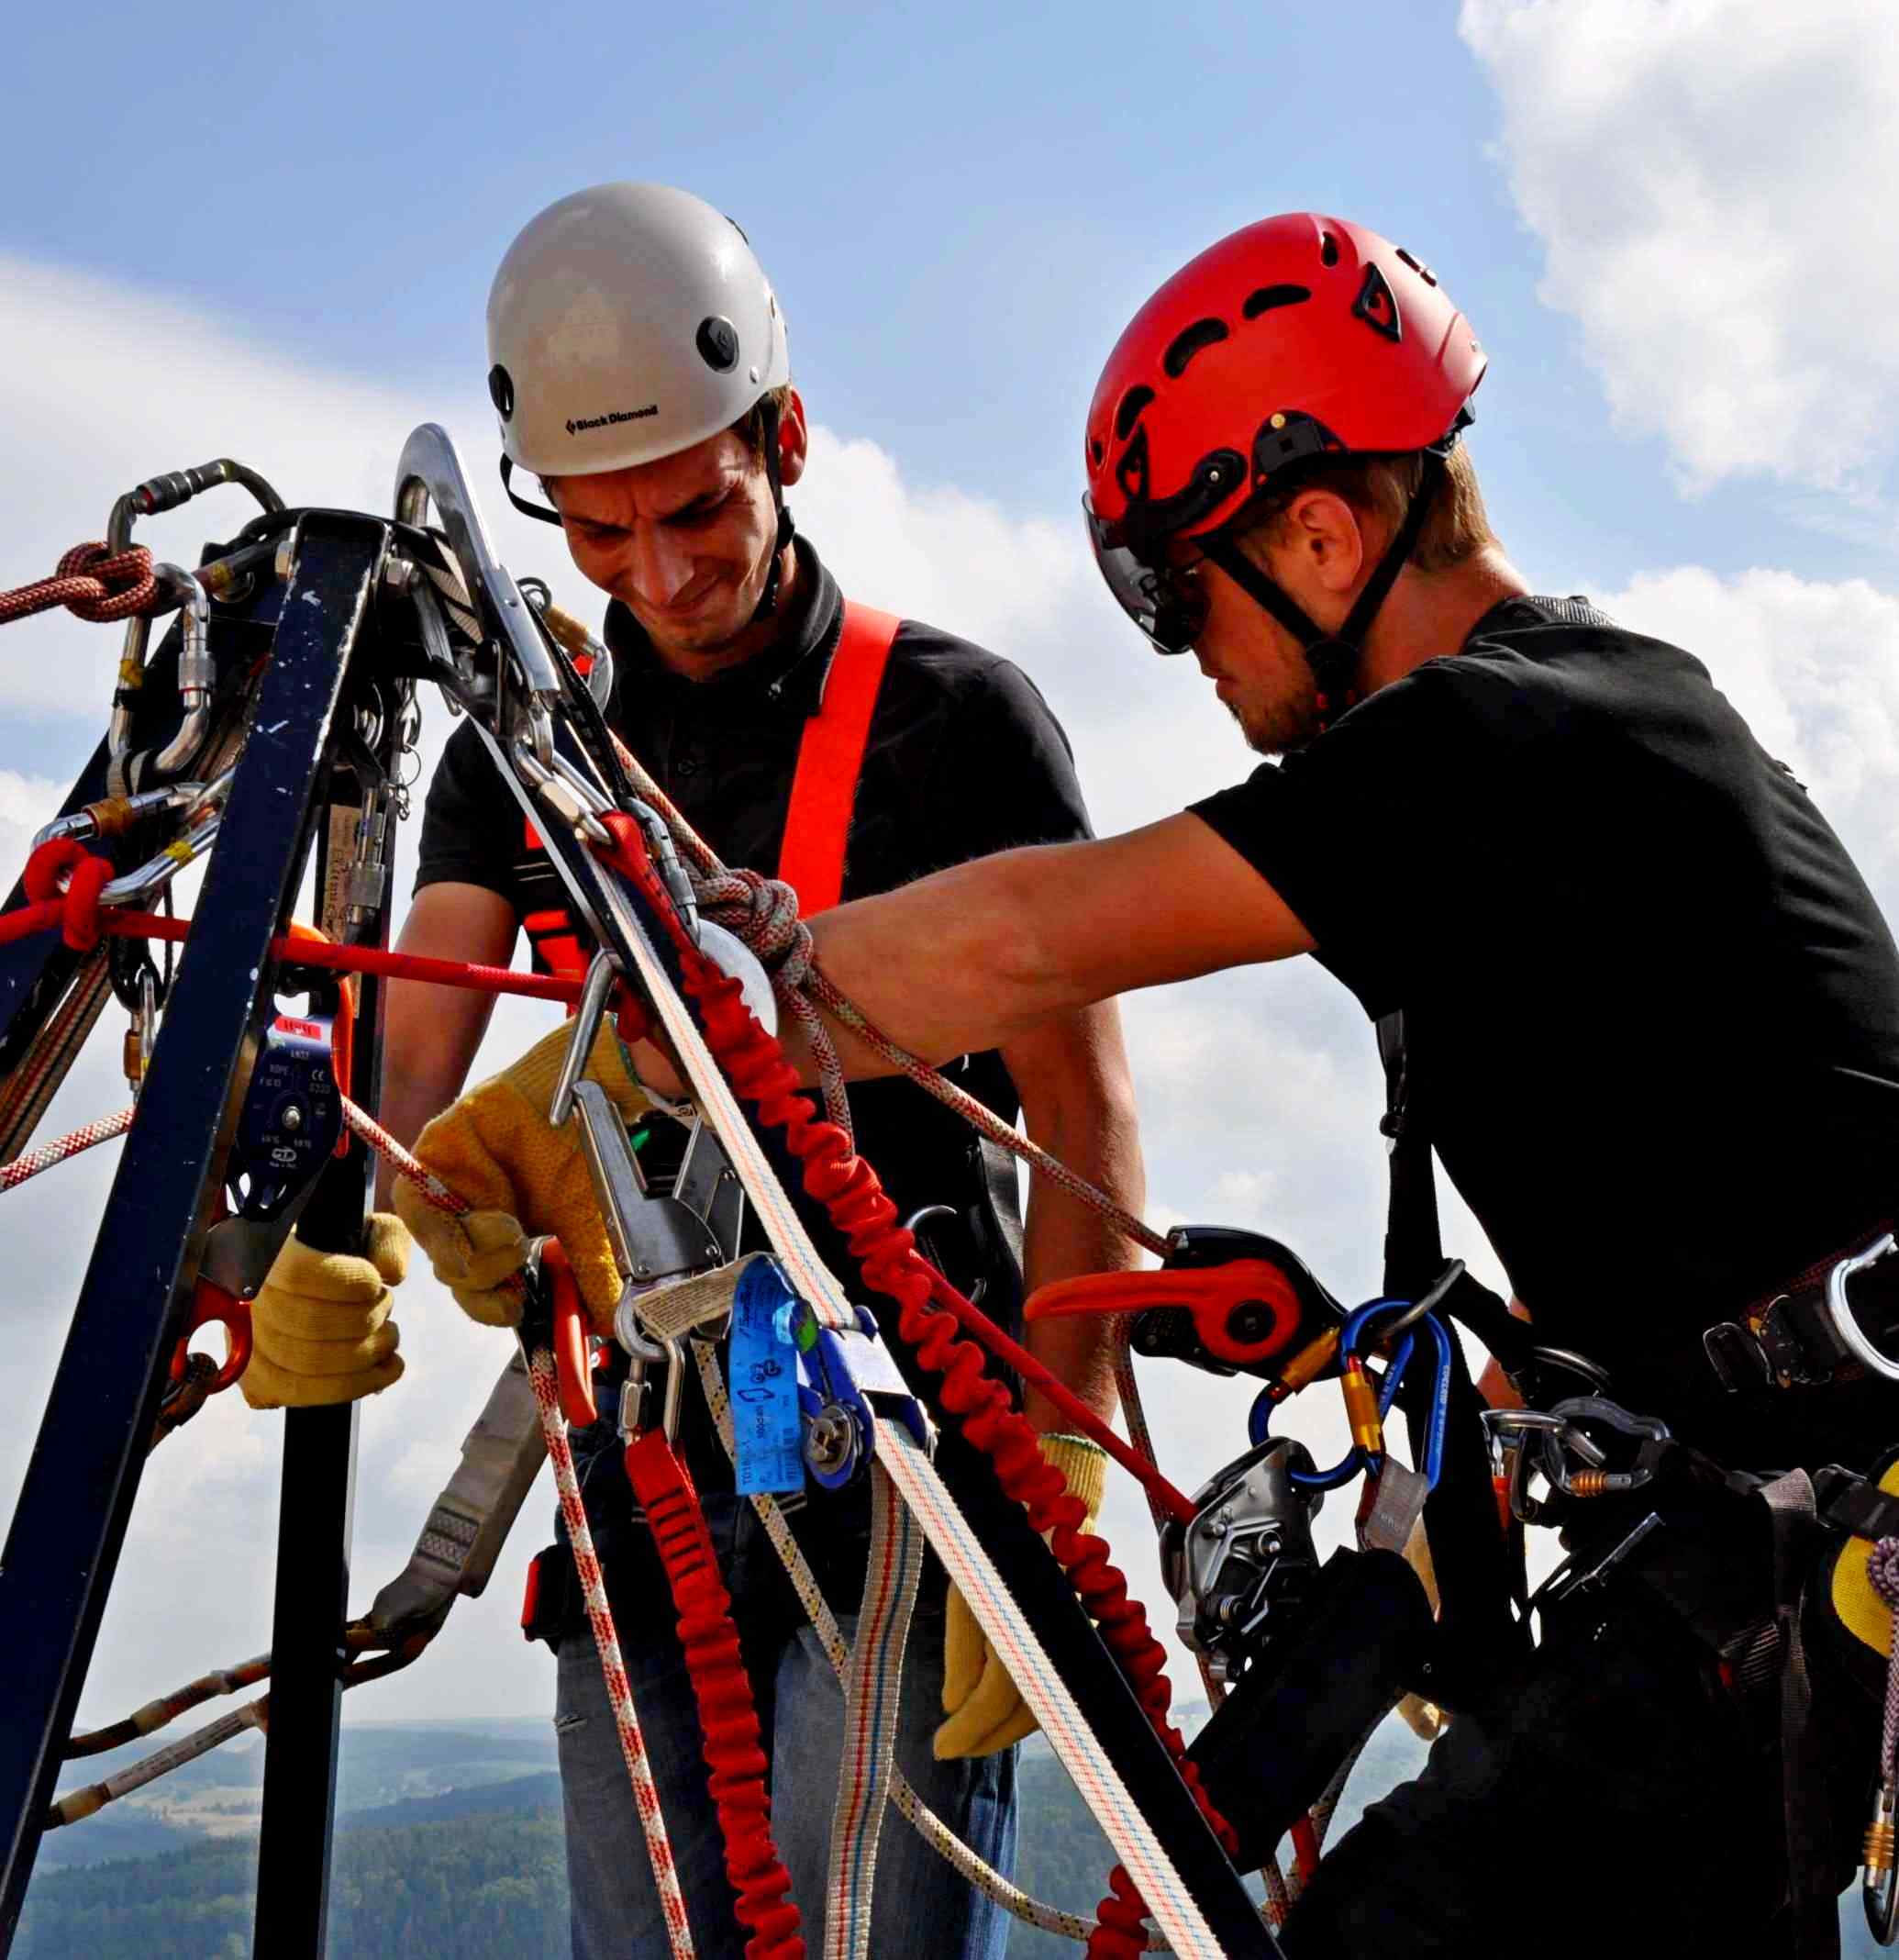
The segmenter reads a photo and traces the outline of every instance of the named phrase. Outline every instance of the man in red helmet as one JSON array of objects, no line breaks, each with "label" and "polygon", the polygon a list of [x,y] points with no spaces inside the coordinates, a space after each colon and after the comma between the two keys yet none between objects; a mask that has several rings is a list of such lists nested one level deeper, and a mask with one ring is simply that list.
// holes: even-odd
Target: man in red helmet
[{"label": "man in red helmet", "polygon": [[[1428,268],[1356,225],[1300,214],[1249,226],[1193,260],[1143,306],[1111,353],[1087,419],[1088,531],[1115,595],[1162,652],[1192,651],[1266,766],[1179,815],[1124,837],[1010,852],[833,911],[813,924],[828,975],[905,1047],[937,1056],[1005,1041],[1054,1011],[1241,963],[1314,954],[1379,1019],[1404,1012],[1405,1108],[1483,1225],[1541,1343],[1588,1356],[1616,1400],[1738,1472],[1864,1462],[1892,1437],[1885,1382],[1844,1367],[1782,1309],[1811,1297],[1782,1282],[1890,1215],[1899,1141],[1899,953],[1862,879],[1801,785],[1762,751],[1695,659],[1618,627],[1582,600],[1532,597],[1494,537],[1460,435],[1485,359]],[[1294,1955],[1599,1952],[1784,1952],[1799,1912],[1824,1930],[1867,1785],[1850,1766],[1798,1811],[1788,1860],[1774,1701],[1736,1688],[1742,1633],[1776,1623],[1763,1507],[1716,1487],[1606,1498],[1574,1540],[1576,1586],[1543,1612],[1540,1647],[1506,1627],[1487,1680],[1467,1680],[1425,1774],[1376,1806],[1328,1859],[1285,1931]],[[1615,1860],[1615,1887],[1594,1884],[1596,1845]]]}]

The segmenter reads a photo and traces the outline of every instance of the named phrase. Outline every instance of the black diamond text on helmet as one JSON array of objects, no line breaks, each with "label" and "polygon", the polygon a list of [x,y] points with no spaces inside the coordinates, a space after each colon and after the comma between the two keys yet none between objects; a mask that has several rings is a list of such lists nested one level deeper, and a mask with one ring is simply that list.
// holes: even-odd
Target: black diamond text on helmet
[{"label": "black diamond text on helmet", "polygon": [[564,424],[569,436],[602,428],[645,419],[659,415],[658,404],[650,404],[630,411],[616,410],[598,417],[570,418]]}]

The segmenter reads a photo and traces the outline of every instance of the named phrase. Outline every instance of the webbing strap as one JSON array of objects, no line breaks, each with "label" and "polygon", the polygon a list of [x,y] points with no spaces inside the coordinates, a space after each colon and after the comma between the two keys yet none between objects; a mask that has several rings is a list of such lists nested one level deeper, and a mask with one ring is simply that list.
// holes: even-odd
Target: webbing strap
[{"label": "webbing strap", "polygon": [[1805,1587],[1817,1525],[1816,1490],[1805,1471],[1796,1469],[1760,1487],[1758,1493],[1770,1513],[1776,1621],[1780,1636],[1781,1669],[1779,1686],[1783,1823],[1786,1848],[1790,1953],[1794,1960],[1836,1960],[1840,1951],[1838,1919],[1827,1880],[1830,1851],[1824,1822],[1828,1814],[1822,1765],[1816,1762],[1811,1730],[1812,1686],[1802,1628]]},{"label": "webbing strap", "polygon": [[796,891],[801,917],[807,919],[838,903],[849,835],[872,718],[899,621],[895,616],[845,600],[839,641],[832,659],[819,711],[808,720],[800,746],[777,874]]},{"label": "webbing strap", "polygon": [[[1424,1506],[1424,1523],[1441,1597],[1439,1652],[1432,1682],[1432,1697],[1452,1707],[1476,1700],[1527,1638],[1510,1612],[1515,1588],[1510,1542],[1497,1528],[1481,1408],[1460,1341],[1453,1339],[1444,1459],[1439,1481]],[[1443,1264],[1432,1146],[1415,1103],[1405,1016],[1401,1010],[1380,1018],[1375,1028],[1388,1090],[1383,1129],[1389,1141],[1390,1195],[1384,1264],[1384,1291],[1395,1297],[1416,1299],[1431,1285]],[[1416,1462],[1428,1415],[1419,1393],[1423,1378],[1414,1375],[1399,1396]]]},{"label": "webbing strap", "polygon": [[830,1832],[824,1950],[826,1960],[870,1960],[875,1870],[886,1799],[891,1792],[900,1712],[905,1653],[922,1570],[923,1534],[881,1464],[872,1464],[872,1518],[861,1607],[844,1681],[845,1708],[838,1787]]},{"label": "webbing strap", "polygon": [[947,1490],[934,1464],[896,1422],[879,1422],[875,1429],[875,1453],[905,1502],[921,1522],[937,1554],[1091,1811],[1094,1815],[1175,1954],[1186,1960],[1224,1960],[1221,1946],[1117,1772],[1097,1743],[1066,1685],[1049,1660],[986,1550]]},{"label": "webbing strap", "polygon": [[[925,1805],[898,1768],[892,1767],[888,1800],[938,1855],[970,1884],[1025,1923],[1083,1943],[1096,1932],[1094,1921],[1036,1900],[996,1872]],[[844,1682],[851,1651],[787,1521],[779,1500],[766,1494],[749,1498],[840,1684]],[[735,1456],[735,1442],[730,1407],[713,1346],[695,1339],[693,1350],[705,1399],[728,1461]],[[1156,1935],[1149,1950],[1165,1950]]]}]

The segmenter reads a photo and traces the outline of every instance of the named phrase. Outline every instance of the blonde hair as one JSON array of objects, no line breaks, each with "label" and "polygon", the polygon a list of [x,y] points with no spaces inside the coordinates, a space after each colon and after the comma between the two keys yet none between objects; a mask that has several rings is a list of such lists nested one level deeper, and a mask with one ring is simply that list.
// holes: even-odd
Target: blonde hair
[{"label": "blonde hair", "polygon": [[[1423,480],[1424,458],[1416,452],[1392,456],[1321,457],[1289,474],[1286,484],[1270,489],[1240,540],[1280,535],[1286,511],[1298,496],[1314,488],[1338,494],[1360,514],[1380,519],[1391,533],[1399,528]],[[1449,569],[1499,541],[1491,527],[1475,469],[1467,450],[1460,443],[1451,450],[1443,479],[1409,562],[1427,574]]]}]

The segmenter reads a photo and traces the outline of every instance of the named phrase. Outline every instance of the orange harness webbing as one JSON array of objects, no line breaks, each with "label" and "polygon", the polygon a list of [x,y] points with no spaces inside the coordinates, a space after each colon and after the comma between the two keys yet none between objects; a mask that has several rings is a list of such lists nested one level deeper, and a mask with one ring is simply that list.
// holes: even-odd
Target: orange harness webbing
[{"label": "orange harness webbing", "polygon": [[800,915],[807,919],[838,903],[850,830],[872,718],[899,621],[897,617],[845,600],[839,641],[827,678],[821,708],[809,721],[802,738],[777,874],[798,893]]}]

